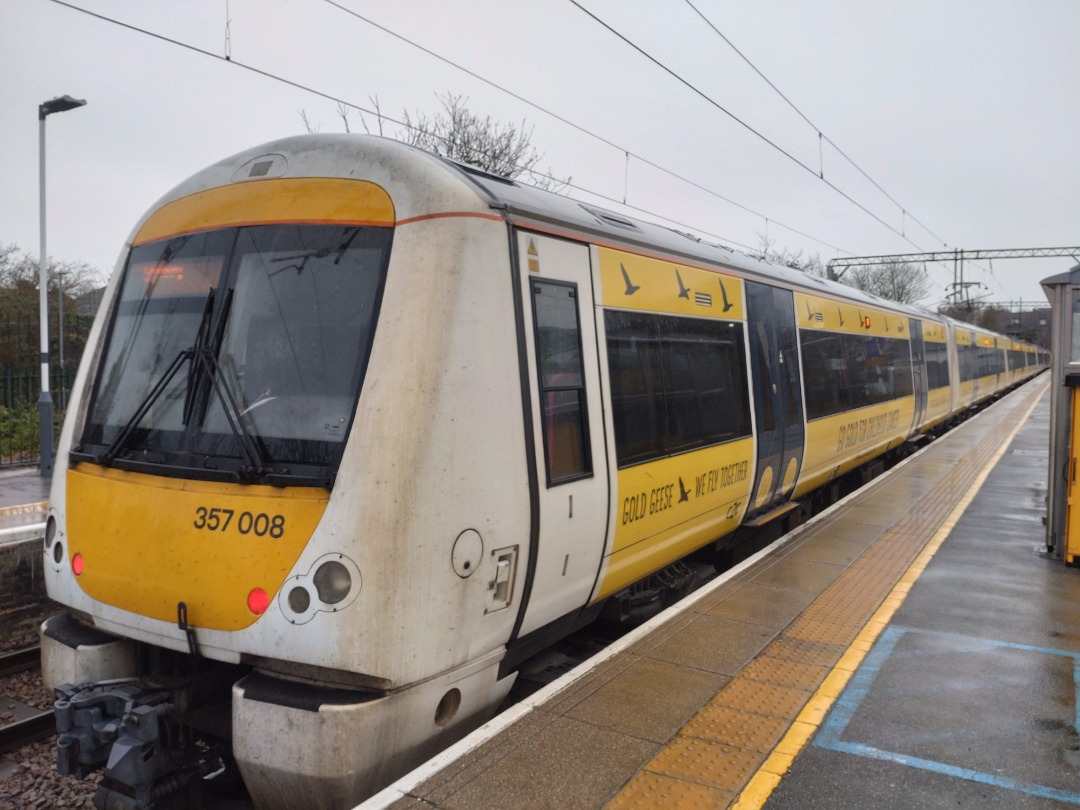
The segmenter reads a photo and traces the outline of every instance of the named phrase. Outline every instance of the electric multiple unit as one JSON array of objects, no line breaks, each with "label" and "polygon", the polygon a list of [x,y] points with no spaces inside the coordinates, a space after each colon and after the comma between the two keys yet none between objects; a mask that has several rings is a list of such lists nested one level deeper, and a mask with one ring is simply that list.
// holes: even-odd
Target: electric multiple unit
[{"label": "electric multiple unit", "polygon": [[811,494],[883,456],[899,454],[972,407],[1045,368],[1047,357],[1035,347],[707,244],[672,231],[456,165],[393,141],[363,136],[312,135],[274,142],[217,163],[168,193],[135,228],[105,295],[77,378],[59,444],[45,543],[47,591],[69,610],[44,625],[43,663],[46,682],[59,687],[60,769],[78,775],[108,763],[98,801],[111,807],[183,806],[240,775],[259,807],[349,807],[488,719],[509,691],[522,658],[624,601],[646,579],[699,549],[725,550],[738,527],[778,519]]}]

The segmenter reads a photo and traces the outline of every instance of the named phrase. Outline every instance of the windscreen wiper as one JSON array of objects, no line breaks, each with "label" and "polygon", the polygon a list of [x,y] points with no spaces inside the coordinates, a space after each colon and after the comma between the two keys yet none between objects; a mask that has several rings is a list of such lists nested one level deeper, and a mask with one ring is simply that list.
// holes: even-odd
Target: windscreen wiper
[{"label": "windscreen wiper", "polygon": [[162,394],[185,361],[191,360],[194,355],[194,350],[190,348],[180,351],[161,377],[144,398],[135,412],[123,427],[118,435],[105,451],[97,460],[107,466],[111,465],[119,452],[123,449],[134,429]]},{"label": "windscreen wiper", "polygon": [[215,294],[215,289],[211,288],[208,292],[203,314],[197,331],[194,346],[190,349],[193,359],[187,381],[185,401],[182,414],[181,423],[186,426],[189,422],[196,407],[198,384],[201,377],[201,366],[200,359],[203,347],[206,345],[212,313]]},{"label": "windscreen wiper", "polygon": [[211,347],[205,345],[200,351],[199,364],[207,369],[207,375],[220,400],[228,423],[240,445],[250,467],[240,469],[239,473],[259,477],[273,473],[265,448],[260,437],[253,435],[243,420],[237,399],[226,381]]},{"label": "windscreen wiper", "polygon": [[[237,398],[228,384],[215,354],[216,348],[221,346],[233,299],[234,290],[230,288],[226,292],[215,333],[210,336],[210,319],[214,290],[210,291],[193,351],[192,371],[194,377],[200,377],[204,368],[213,389],[220,399],[226,419],[248,462],[248,467],[238,470],[243,475],[260,477],[272,473],[266,449],[260,437],[254,435],[243,420]],[[197,407],[195,402],[198,385],[196,380],[189,388],[189,399],[193,411]],[[200,410],[200,425],[205,413],[205,399]]]},{"label": "windscreen wiper", "polygon": [[238,470],[243,476],[261,477],[274,472],[269,465],[268,454],[260,438],[253,435],[243,420],[236,396],[226,382],[215,354],[216,347],[221,345],[233,298],[232,288],[226,291],[215,333],[211,336],[210,327],[215,291],[213,287],[209,292],[195,342],[191,350],[192,364],[185,404],[183,422],[186,426],[198,412],[198,422],[202,425],[209,392],[203,396],[199,396],[200,382],[205,376],[220,399],[228,423],[249,465]]},{"label": "windscreen wiper", "polygon": [[214,298],[214,289],[210,288],[203,313],[193,346],[180,351],[176,357],[158,381],[146,395],[135,412],[126,423],[116,438],[99,458],[99,462],[109,467],[123,448],[134,430],[149,410],[160,397],[178,371],[185,360],[192,360],[192,366],[189,370],[182,423],[186,425],[194,403],[198,377],[197,359],[206,341]]}]

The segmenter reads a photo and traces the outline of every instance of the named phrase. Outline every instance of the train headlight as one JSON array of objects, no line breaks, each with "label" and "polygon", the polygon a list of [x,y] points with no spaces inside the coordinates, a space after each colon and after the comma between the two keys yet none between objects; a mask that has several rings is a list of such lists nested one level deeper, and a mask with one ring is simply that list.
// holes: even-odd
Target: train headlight
[{"label": "train headlight", "polygon": [[46,549],[50,548],[55,538],[56,530],[56,520],[54,516],[50,515],[47,520],[46,524],[44,541]]},{"label": "train headlight", "polygon": [[320,565],[313,576],[313,581],[320,600],[325,604],[337,604],[347,597],[352,586],[352,580],[348,569],[342,563],[332,559]]},{"label": "train headlight", "polygon": [[293,574],[284,584],[277,596],[277,603],[285,619],[295,625],[303,625],[314,619],[319,612],[336,613],[345,609],[356,600],[362,588],[363,582],[360,570],[350,558],[340,553],[330,553],[322,556],[311,563],[306,572]]},{"label": "train headlight", "polygon": [[297,586],[290,589],[288,596],[288,603],[289,607],[294,613],[301,614],[306,613],[310,607],[311,599],[308,591],[305,587]]}]

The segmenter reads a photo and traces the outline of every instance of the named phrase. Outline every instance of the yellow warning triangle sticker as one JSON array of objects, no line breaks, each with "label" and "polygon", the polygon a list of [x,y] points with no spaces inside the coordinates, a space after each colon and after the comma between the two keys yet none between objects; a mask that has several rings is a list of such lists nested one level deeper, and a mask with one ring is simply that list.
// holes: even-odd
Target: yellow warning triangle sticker
[{"label": "yellow warning triangle sticker", "polygon": [[538,256],[538,252],[535,244],[535,240],[530,239],[527,253],[531,256]]}]

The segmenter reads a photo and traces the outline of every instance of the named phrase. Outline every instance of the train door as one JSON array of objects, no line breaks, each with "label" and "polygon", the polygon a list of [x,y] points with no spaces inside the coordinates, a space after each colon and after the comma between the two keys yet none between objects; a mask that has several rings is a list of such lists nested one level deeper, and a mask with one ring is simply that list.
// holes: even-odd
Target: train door
[{"label": "train door", "polygon": [[753,282],[746,282],[746,293],[757,440],[757,467],[750,513],[763,513],[771,506],[787,499],[794,487],[801,464],[805,435],[801,377],[793,296],[792,292]]},{"label": "train door", "polygon": [[609,494],[599,378],[595,313],[589,248],[585,245],[519,231],[517,241],[522,287],[527,371],[531,395],[537,500],[533,542],[527,566],[523,609],[515,635],[520,637],[563,616],[571,607],[587,604],[602,562],[609,509]]},{"label": "train door", "polygon": [[909,327],[913,383],[913,390],[915,401],[913,431],[917,429],[924,421],[928,402],[928,389],[924,339],[921,319],[909,319]]}]

